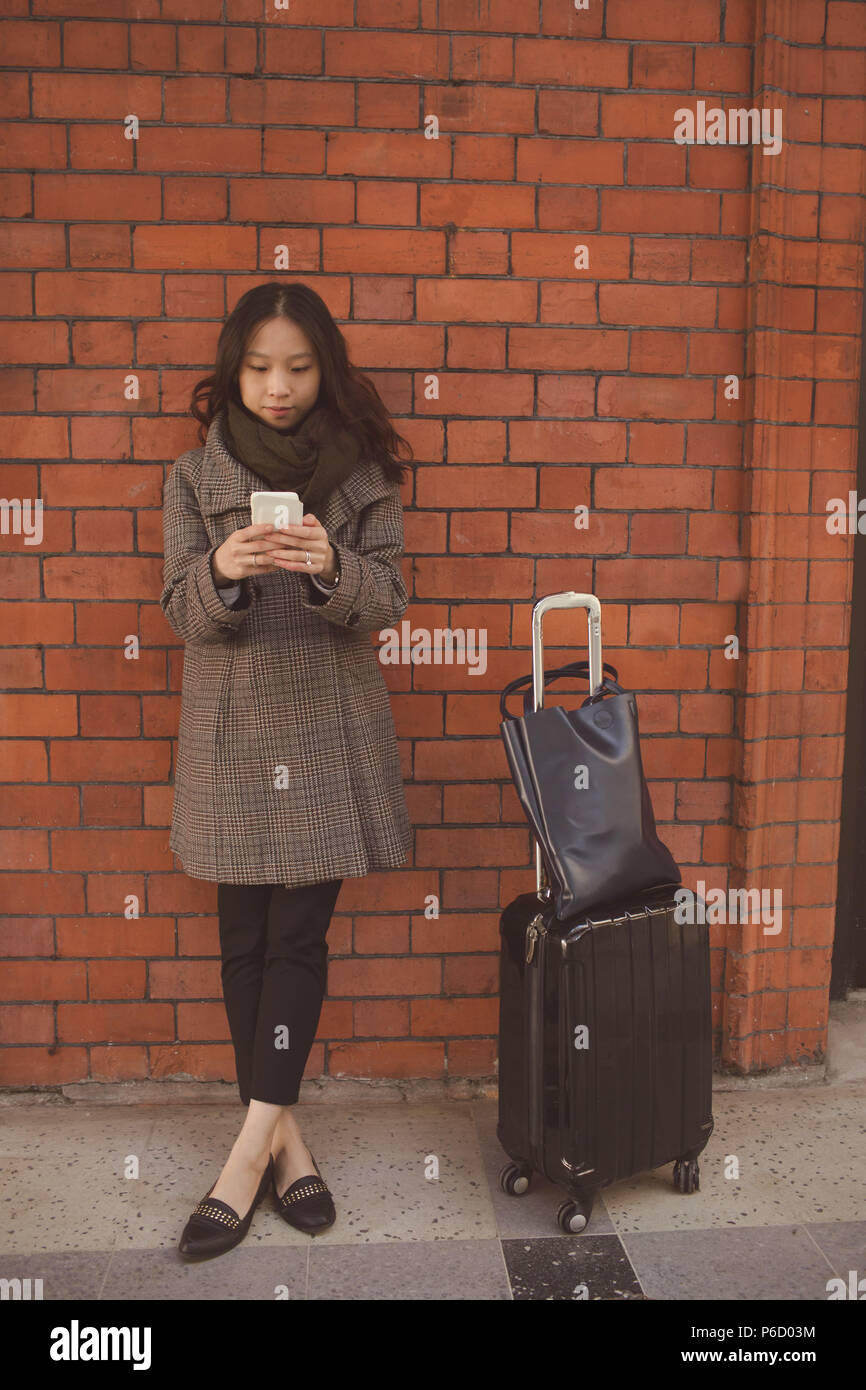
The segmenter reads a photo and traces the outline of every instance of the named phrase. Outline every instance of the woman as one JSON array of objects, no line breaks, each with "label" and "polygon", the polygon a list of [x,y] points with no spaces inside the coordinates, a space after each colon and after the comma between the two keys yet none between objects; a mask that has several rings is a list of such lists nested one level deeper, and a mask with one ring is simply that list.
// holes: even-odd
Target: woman
[{"label": "woman", "polygon": [[[406,470],[394,456],[400,443],[373,384],[350,364],[342,335],[321,298],[304,284],[271,282],[246,292],[222,327],[213,374],[197,384],[191,406],[203,445],[178,458],[164,491],[164,614],[186,646],[170,844],[190,876],[218,883],[221,973],[245,1122],[218,1179],[187,1222],[178,1250],[187,1259],[209,1258],[240,1243],[269,1182],[287,1222],[312,1234],[335,1221],[333,1199],[291,1113],[318,1025],[327,979],[327,931],[343,879],[405,864],[411,835],[389,698],[370,635],[399,621],[409,602],[398,561],[404,550],[400,485]],[[304,506],[303,526],[251,525],[250,493],[295,490]]]}]

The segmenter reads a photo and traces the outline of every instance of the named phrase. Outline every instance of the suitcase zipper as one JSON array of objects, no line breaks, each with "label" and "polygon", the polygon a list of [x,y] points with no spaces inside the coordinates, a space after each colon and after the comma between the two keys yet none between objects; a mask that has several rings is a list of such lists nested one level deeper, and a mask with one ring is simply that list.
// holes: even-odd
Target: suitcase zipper
[{"label": "suitcase zipper", "polygon": [[531,963],[539,936],[547,933],[544,924],[543,914],[539,912],[530,922],[526,930],[526,949],[525,960],[527,964]]},{"label": "suitcase zipper", "polygon": [[543,913],[538,912],[528,924],[526,934],[527,944],[526,957],[527,965],[531,963],[538,947],[536,966],[527,980],[529,994],[527,1063],[528,1067],[528,1135],[531,1161],[544,1173],[543,1114],[543,1078],[542,1073],[544,1053],[543,1030],[544,961],[543,946],[547,933]]}]

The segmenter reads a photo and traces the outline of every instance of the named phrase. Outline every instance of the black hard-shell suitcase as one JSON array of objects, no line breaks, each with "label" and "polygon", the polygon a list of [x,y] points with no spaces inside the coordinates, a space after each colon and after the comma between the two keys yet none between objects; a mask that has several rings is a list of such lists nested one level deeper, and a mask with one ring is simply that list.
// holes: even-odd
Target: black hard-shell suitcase
[{"label": "black hard-shell suitcase", "polygon": [[[501,915],[498,1139],[513,1162],[501,1169],[500,1185],[509,1194],[522,1196],[536,1170],[570,1193],[557,1214],[560,1229],[574,1233],[587,1226],[597,1189],[674,1160],[674,1183],[681,1192],[693,1192],[699,1185],[698,1158],[713,1130],[711,1002],[708,934],[706,924],[676,922],[676,884],[663,885],[559,922],[546,877],[541,845],[536,847],[537,890],[517,897]],[[595,596],[566,593],[543,598],[533,610],[533,683],[535,708],[541,707],[543,694],[542,616],[551,607],[587,607],[590,642],[590,693],[597,691],[601,680],[600,609]]]}]

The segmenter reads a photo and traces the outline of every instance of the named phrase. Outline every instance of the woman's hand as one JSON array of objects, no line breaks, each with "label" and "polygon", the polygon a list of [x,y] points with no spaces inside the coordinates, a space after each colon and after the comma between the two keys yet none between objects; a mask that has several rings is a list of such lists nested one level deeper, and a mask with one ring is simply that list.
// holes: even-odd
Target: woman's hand
[{"label": "woman's hand", "polygon": [[[276,541],[276,548],[270,548],[268,559],[273,562],[271,567],[305,572],[309,574],[319,574],[326,583],[333,582],[337,572],[336,555],[328,539],[327,533],[311,512],[304,516],[302,525],[289,525],[274,529],[268,539],[272,546]],[[307,564],[307,553],[309,553],[311,564]]]},{"label": "woman's hand", "polygon": [[[298,570],[320,574],[326,583],[334,581],[337,569],[335,552],[328,541],[327,534],[311,512],[304,517],[303,525],[275,528],[270,522],[252,525],[232,533],[214,553],[212,560],[212,570],[215,582],[240,580],[256,573],[281,569]],[[307,551],[313,564],[305,563]]]},{"label": "woman's hand", "polygon": [[213,554],[211,564],[212,573],[217,584],[224,580],[234,582],[249,576],[256,571],[275,568],[266,557],[272,545],[270,535],[275,529],[271,523],[258,523],[238,530],[229,535]]}]

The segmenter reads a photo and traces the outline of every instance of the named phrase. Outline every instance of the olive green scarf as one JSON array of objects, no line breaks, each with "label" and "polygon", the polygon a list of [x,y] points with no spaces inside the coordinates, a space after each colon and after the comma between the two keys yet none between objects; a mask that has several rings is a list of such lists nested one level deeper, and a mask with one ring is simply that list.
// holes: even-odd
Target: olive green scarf
[{"label": "olive green scarf", "polygon": [[270,426],[230,398],[225,409],[229,449],[242,463],[255,472],[275,491],[295,491],[302,502],[306,513],[315,513],[340,483],[354,471],[359,459],[359,442],[356,436],[344,427],[335,427],[324,410],[315,406],[292,432]]}]

